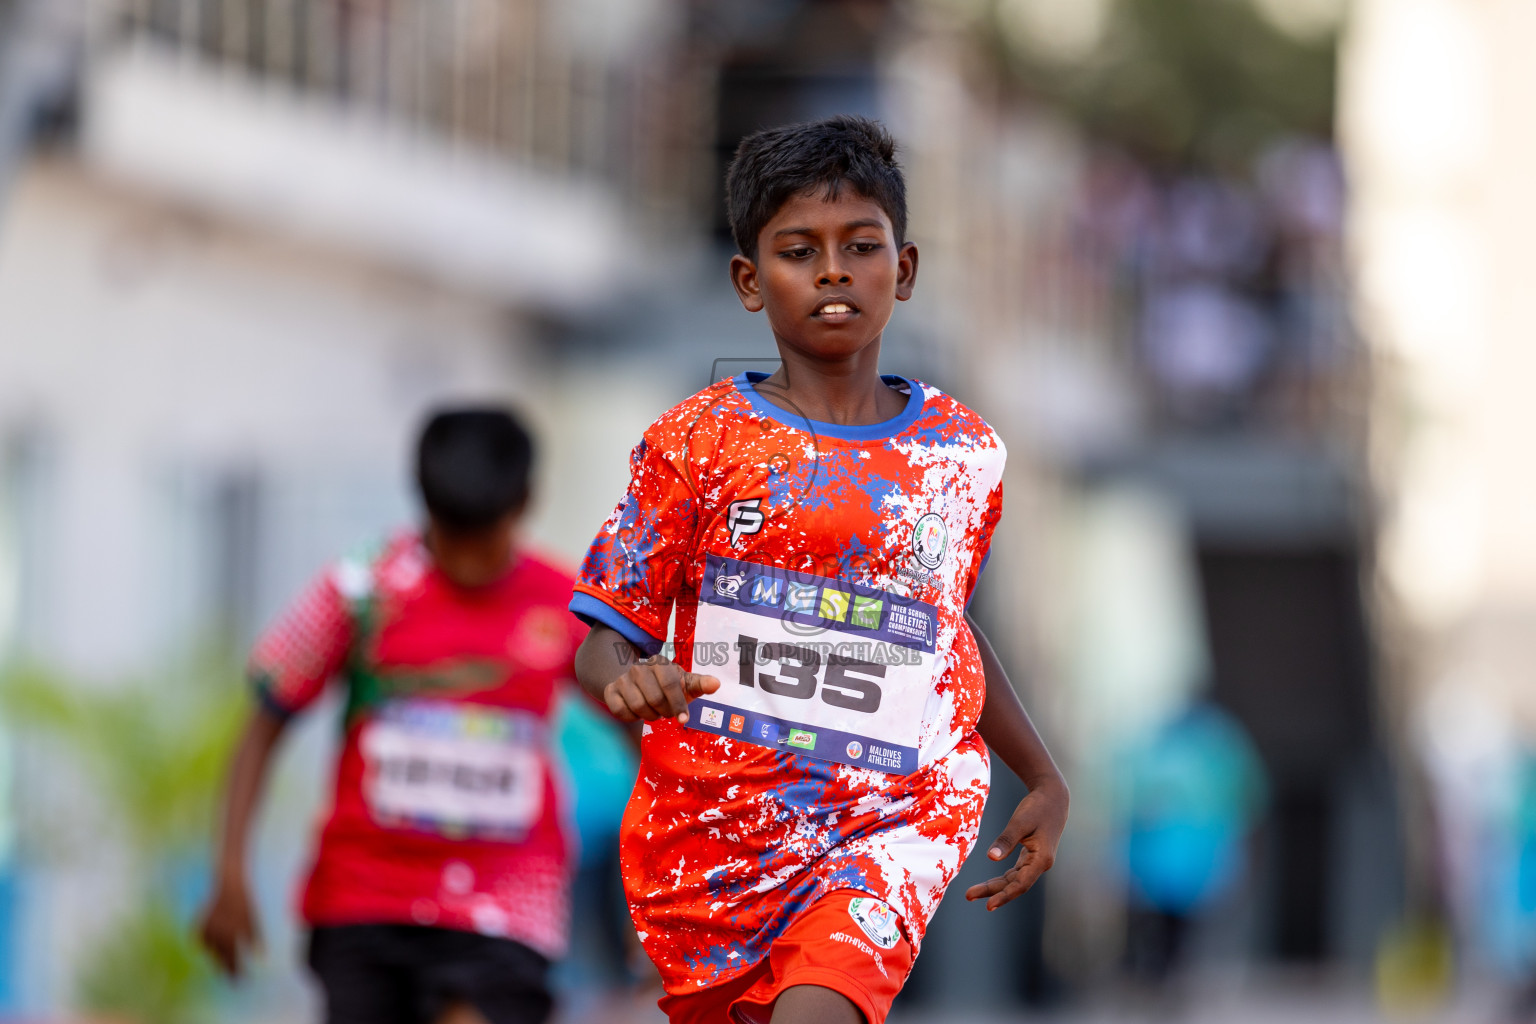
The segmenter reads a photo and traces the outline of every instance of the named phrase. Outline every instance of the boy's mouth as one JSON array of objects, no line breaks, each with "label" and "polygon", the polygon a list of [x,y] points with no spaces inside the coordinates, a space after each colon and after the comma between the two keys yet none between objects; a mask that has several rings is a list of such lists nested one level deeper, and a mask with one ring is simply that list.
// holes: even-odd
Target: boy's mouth
[{"label": "boy's mouth", "polygon": [[840,298],[828,298],[819,305],[813,314],[817,318],[830,322],[840,322],[850,319],[859,313],[858,307],[849,300]]}]

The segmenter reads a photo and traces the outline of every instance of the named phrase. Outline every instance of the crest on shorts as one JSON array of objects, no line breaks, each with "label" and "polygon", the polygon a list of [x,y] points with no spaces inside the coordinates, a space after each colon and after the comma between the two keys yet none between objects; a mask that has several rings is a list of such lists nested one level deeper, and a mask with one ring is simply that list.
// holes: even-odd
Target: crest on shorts
[{"label": "crest on shorts", "polygon": [[874,943],[884,949],[893,949],[901,939],[897,914],[884,902],[871,897],[855,897],[849,902],[848,911],[850,916]]}]

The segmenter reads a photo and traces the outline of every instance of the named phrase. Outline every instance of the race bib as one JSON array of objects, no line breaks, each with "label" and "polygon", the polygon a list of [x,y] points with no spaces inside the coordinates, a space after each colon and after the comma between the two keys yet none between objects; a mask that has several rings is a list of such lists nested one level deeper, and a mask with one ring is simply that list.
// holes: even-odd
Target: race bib
[{"label": "race bib", "polygon": [[917,769],[919,732],[934,673],[937,614],[933,605],[849,582],[709,555],[697,610],[693,670],[718,676],[722,689],[691,704],[689,727],[771,748],[903,775]]},{"label": "race bib", "polygon": [[360,748],[365,763],[364,796],[373,818],[383,826],[436,832],[453,837],[516,837],[526,832],[542,814],[544,794],[544,723],[534,715],[481,706],[432,701],[399,701],[386,704],[360,735]]}]

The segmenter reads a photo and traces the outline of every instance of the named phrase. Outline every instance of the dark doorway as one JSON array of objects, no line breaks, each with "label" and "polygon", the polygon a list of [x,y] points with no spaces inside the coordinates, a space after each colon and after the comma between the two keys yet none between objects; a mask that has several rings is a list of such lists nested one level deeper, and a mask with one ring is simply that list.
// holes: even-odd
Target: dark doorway
[{"label": "dark doorway", "polygon": [[1350,772],[1376,749],[1372,720],[1371,669],[1357,553],[1345,547],[1290,549],[1201,546],[1198,559],[1214,674],[1214,697],[1248,728],[1265,762],[1272,787],[1265,856],[1261,860],[1261,889],[1269,895],[1260,921],[1267,952],[1284,960],[1317,962],[1337,953],[1331,930],[1341,865],[1334,834]]}]

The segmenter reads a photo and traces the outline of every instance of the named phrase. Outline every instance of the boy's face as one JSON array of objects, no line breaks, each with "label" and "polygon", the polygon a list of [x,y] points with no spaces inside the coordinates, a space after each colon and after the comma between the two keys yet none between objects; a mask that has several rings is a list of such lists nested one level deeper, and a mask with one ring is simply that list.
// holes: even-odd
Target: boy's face
[{"label": "boy's face", "polygon": [[845,186],[835,200],[804,192],[787,200],[759,234],[756,261],[737,254],[731,261],[731,277],[743,306],[750,312],[765,311],[778,342],[811,359],[832,362],[844,360],[878,341],[897,301],[911,298],[918,261],[916,246],[897,242],[889,217],[880,205]]}]

